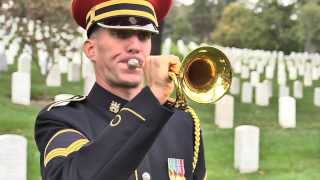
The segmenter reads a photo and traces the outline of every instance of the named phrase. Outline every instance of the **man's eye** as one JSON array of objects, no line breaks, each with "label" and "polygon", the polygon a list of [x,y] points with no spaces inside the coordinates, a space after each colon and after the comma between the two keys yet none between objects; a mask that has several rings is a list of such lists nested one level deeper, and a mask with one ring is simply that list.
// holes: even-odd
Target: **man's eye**
[{"label": "man's eye", "polygon": [[117,33],[117,37],[121,39],[126,39],[132,36],[134,34],[132,32],[128,31],[118,31]]},{"label": "man's eye", "polygon": [[143,41],[147,40],[151,38],[151,33],[149,32],[139,32],[138,34],[138,38],[142,41]]},{"label": "man's eye", "polygon": [[151,38],[151,34],[150,32],[140,31],[124,30],[111,30],[111,35],[120,39],[127,39],[133,36],[133,35],[137,35],[137,37],[138,37],[140,41],[145,41]]}]

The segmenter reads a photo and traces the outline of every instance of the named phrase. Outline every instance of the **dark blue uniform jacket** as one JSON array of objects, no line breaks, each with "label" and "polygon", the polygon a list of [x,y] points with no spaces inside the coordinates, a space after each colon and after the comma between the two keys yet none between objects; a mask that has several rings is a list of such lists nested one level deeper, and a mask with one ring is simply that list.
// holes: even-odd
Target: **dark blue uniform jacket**
[{"label": "dark blue uniform jacket", "polygon": [[[148,87],[144,88],[134,99],[129,102],[114,95],[95,84],[88,97],[76,96],[68,100],[68,105],[63,102],[57,102],[47,107],[40,112],[37,118],[35,128],[35,139],[41,155],[41,173],[44,180],[142,180],[142,176],[146,174],[153,180],[169,180],[169,174],[176,173],[188,180],[200,180],[205,179],[206,174],[202,140],[201,142],[198,161],[194,171],[192,166],[194,145],[194,127],[192,118],[188,113],[165,105],[160,105]],[[171,164],[167,163],[171,159]]]}]

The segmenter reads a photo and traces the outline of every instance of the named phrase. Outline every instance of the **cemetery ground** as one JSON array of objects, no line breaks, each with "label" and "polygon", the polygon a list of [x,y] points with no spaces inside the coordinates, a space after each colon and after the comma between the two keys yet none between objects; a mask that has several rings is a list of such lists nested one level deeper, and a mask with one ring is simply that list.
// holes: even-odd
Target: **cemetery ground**
[{"label": "cemetery ground", "polygon": [[[214,123],[214,105],[202,105],[190,103],[202,120],[202,124],[205,146],[206,161],[209,180],[219,179],[220,180],[254,180],[258,179],[273,180],[315,180],[320,179],[320,108],[313,105],[313,88],[304,88],[304,99],[297,99],[297,127],[293,129],[282,129],[278,123],[278,99],[276,96],[272,97],[268,107],[260,107],[253,104],[244,104],[240,102],[240,97],[235,95],[235,115],[234,127],[245,124],[258,126],[260,129],[260,155],[259,172],[248,174],[240,174],[234,168],[234,129],[219,129]],[[37,114],[43,106],[51,101],[50,97],[63,93],[82,94],[83,82],[77,83],[68,83],[64,74],[63,79],[62,88],[51,88],[45,87],[45,82],[35,66],[32,67],[32,101],[30,106],[13,105],[10,100],[11,82],[11,75],[16,69],[10,66],[8,72],[0,72],[0,134],[17,134],[25,136],[28,140],[28,180],[40,180],[39,161],[39,155],[34,140],[34,122]],[[320,87],[320,82],[315,82],[315,87]],[[272,93],[277,94],[278,89],[274,89]],[[290,80],[288,85],[293,86]]]}]

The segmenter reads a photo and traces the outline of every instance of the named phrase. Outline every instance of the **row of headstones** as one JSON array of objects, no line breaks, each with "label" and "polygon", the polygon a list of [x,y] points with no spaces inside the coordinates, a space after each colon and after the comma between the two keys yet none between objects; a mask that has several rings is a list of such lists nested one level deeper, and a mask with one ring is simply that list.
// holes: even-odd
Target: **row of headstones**
[{"label": "row of headstones", "polygon": [[[61,57],[57,52],[57,60],[52,64],[48,64],[48,57],[47,53],[43,51],[39,51],[39,64],[42,72],[48,68],[43,66],[51,66],[51,69],[50,69],[46,79],[46,85],[50,87],[54,87],[61,86],[61,74],[68,73],[67,78],[68,82],[76,82],[81,80],[81,74],[85,81],[84,86],[84,94],[87,94],[95,80],[93,67],[91,61],[86,58],[81,58],[81,56],[74,53],[70,56],[74,55],[72,61],[69,61],[67,57]],[[21,55],[19,56],[17,65],[18,67],[16,72],[12,74],[12,83],[11,87],[12,91],[12,102],[19,104],[28,105],[30,104],[31,74],[31,65],[32,61],[31,54],[31,47],[26,46]],[[6,54],[4,52],[4,46],[0,42],[0,71],[8,71],[8,66]],[[81,59],[83,59],[82,66],[82,70],[81,67]]]},{"label": "row of headstones", "polygon": [[[225,95],[222,99],[217,102],[215,106],[215,124],[220,128],[233,128],[234,124],[234,97],[230,95]],[[292,97],[287,96],[285,97],[281,97],[279,98],[278,113],[278,119],[279,125],[283,128],[295,128],[296,126],[296,100]],[[317,90],[320,91],[320,89]]]},{"label": "row of headstones", "polygon": [[[27,105],[29,105],[31,100],[31,79],[30,74],[22,72],[16,72],[12,74],[11,89],[11,101],[16,104]],[[92,87],[95,82],[95,76],[86,76],[84,80],[83,94],[86,95],[88,94]],[[57,77],[49,77],[52,78],[60,78],[58,79],[60,82],[61,81],[61,77],[59,76]],[[52,81],[58,81],[55,79],[53,80],[49,80]]]},{"label": "row of headstones", "polygon": [[[320,80],[320,54],[302,53],[291,53],[290,55],[286,55],[282,52],[257,50],[231,48],[225,47],[227,48],[218,47],[224,50],[226,54],[230,59],[233,69],[234,73],[241,74],[241,79],[249,79],[250,74],[254,73],[259,75],[265,73],[266,79],[273,79],[274,77],[276,66],[278,66],[277,72],[278,72],[277,80],[279,85],[286,85],[287,80],[287,76],[286,71],[288,71],[290,80],[297,80],[298,76],[304,77],[304,86],[312,86],[312,80]],[[177,40],[177,46],[178,50],[184,57],[191,51],[200,46],[195,43],[191,42],[187,45],[184,44],[183,40]],[[167,38],[164,42],[162,52],[164,54],[169,54],[171,50],[172,42],[171,38]]]},{"label": "row of headstones", "polygon": [[[240,72],[241,65],[247,65],[252,70],[257,68],[261,69],[261,67],[268,65],[275,66],[277,59],[281,63],[287,62],[289,68],[293,66],[301,68],[301,64],[311,61],[312,66],[320,66],[320,54],[316,53],[309,53],[305,52],[301,53],[292,52],[289,55],[285,55],[282,51],[269,51],[261,50],[241,49],[237,48],[221,47],[214,45],[216,47],[220,49],[221,48],[229,58],[232,64],[236,68],[236,72]],[[207,44],[198,44],[194,42],[190,42],[186,45],[183,40],[178,40],[176,44],[179,52],[181,54],[184,56],[194,49],[202,45],[209,45]],[[170,54],[172,45],[172,39],[167,37],[164,41],[162,48],[162,54]],[[240,69],[238,68],[240,64]]]},{"label": "row of headstones", "polygon": [[[59,64],[53,64],[47,76],[46,81],[46,85],[49,87],[58,87],[62,85],[62,80],[61,75],[62,77],[63,68],[68,67],[67,81],[72,82],[78,82],[81,78],[81,74],[84,81],[84,95],[87,95],[93,85],[95,81],[94,69],[90,60],[84,58],[81,68],[81,64],[67,61],[59,61]],[[18,66],[18,71],[12,74],[11,85],[11,99],[13,103],[25,105],[29,105],[31,98],[31,76],[30,71],[31,61],[22,61],[21,65]]]},{"label": "row of headstones", "polygon": [[[233,78],[230,93],[234,95],[238,95],[241,88],[241,102],[246,103],[252,103],[254,98],[256,104],[260,106],[268,106],[270,98],[273,96],[273,85],[272,81],[276,78],[273,76],[277,75],[276,79],[279,91],[279,97],[290,96],[290,89],[287,84],[289,79],[294,81],[292,89],[292,96],[297,99],[303,98],[303,91],[304,87],[311,87],[314,83],[312,82],[320,79],[320,54],[300,53],[293,53],[285,56],[283,52],[255,50],[240,49],[232,48],[224,48],[225,53],[229,56],[235,75],[237,75],[242,79],[250,82],[244,82],[241,87],[239,78]],[[182,40],[177,40],[177,47],[180,53],[180,54],[187,55],[190,51],[198,46],[197,44],[191,42],[186,46]],[[172,44],[172,40],[168,37],[164,42],[162,52],[169,55]],[[319,106],[319,89],[315,87],[313,99],[314,105]],[[302,82],[298,81],[299,76],[303,78]],[[261,79],[264,75],[265,79],[263,82]]]},{"label": "row of headstones", "polygon": [[[298,76],[298,72],[297,70],[292,68],[288,71],[289,77],[288,77],[285,68],[279,68],[284,66],[279,66],[277,76],[276,78],[278,85],[286,85],[288,80],[297,80],[300,76],[303,78],[304,86],[309,87],[313,85],[313,81],[318,80],[319,80],[320,76],[320,67],[314,67],[313,69],[309,68],[306,68],[309,70],[304,71],[308,73],[306,73]],[[235,69],[234,67],[234,71],[235,73],[240,75],[241,79],[246,79],[255,80],[255,84],[259,82],[264,71],[264,69],[260,70],[255,70],[251,71],[249,67],[243,66],[242,67],[238,74]],[[274,76],[275,72],[274,67],[268,66],[267,68],[266,66],[265,75],[264,73],[265,79],[271,80],[275,78]]]},{"label": "row of headstones", "polygon": [[[31,54],[34,53],[38,54],[39,59],[38,63],[40,67],[42,75],[46,75],[51,68],[55,63],[59,63],[60,67],[60,71],[63,73],[67,71],[69,65],[65,65],[64,59],[71,59],[73,62],[78,63],[76,59],[80,59],[78,54],[80,53],[70,51],[76,49],[80,50],[81,42],[79,41],[83,41],[83,36],[74,36],[76,35],[65,33],[67,32],[55,33],[61,35],[58,37],[54,37],[49,33],[50,31],[55,32],[58,30],[53,27],[50,27],[46,25],[41,24],[41,21],[35,21],[24,18],[13,17],[7,18],[2,14],[0,17],[0,22],[5,25],[0,27],[0,33],[1,37],[0,46],[0,71],[7,71],[7,64],[13,64],[18,55],[19,55],[18,60],[22,59],[25,69],[29,69],[31,60]],[[27,26],[28,34],[35,36],[35,39],[39,41],[36,45],[36,52],[32,52],[31,46],[25,43],[24,47],[20,45],[22,45],[22,37],[17,37],[17,30],[19,29],[18,24],[23,24]],[[46,44],[42,41],[44,38],[48,39],[52,39],[52,41],[58,43],[59,49],[55,49],[53,57],[49,57]],[[73,79],[70,81],[77,81],[77,76],[70,75],[68,79]],[[70,41],[70,43],[67,43],[63,40],[61,40],[60,36]],[[66,55],[62,56],[59,52],[63,51],[61,50],[66,51]],[[76,30],[80,33],[78,34],[84,33],[79,29]],[[21,48],[25,48],[21,52],[23,53],[19,54]],[[10,28],[5,27],[8,24],[10,24]],[[68,29],[67,25],[63,28]],[[20,66],[20,60],[17,65]],[[61,63],[60,64],[60,59],[63,59]],[[3,48],[7,45],[7,49]],[[11,31],[7,32],[8,28]]]},{"label": "row of headstones", "polygon": [[[17,53],[22,41],[22,37],[18,37],[17,29],[21,28],[21,24],[25,25],[28,36],[33,36],[37,42],[37,48],[45,50],[47,48],[44,40],[50,39],[50,42],[58,44],[58,48],[63,51],[70,52],[74,49],[81,49],[81,43],[78,41],[82,41],[83,37],[78,35],[70,34],[70,28],[66,23],[62,28],[62,32],[58,32],[58,30],[54,27],[50,27],[47,25],[42,23],[38,20],[36,21],[30,20],[26,18],[13,17],[7,18],[2,14],[0,17],[0,24],[4,24],[4,26],[0,26],[0,35],[3,40],[4,45],[8,46],[7,55],[8,53],[8,63],[12,64],[14,60],[14,57]],[[77,34],[84,34],[84,31],[80,28],[76,29]],[[7,32],[9,28],[10,32]]]},{"label": "row of headstones", "polygon": [[[261,83],[257,83],[249,82],[246,81],[242,83],[242,86],[241,86],[239,78],[235,77],[232,78],[232,83],[230,89],[230,94],[235,95],[239,95],[240,93],[240,88],[241,90],[241,102],[244,103],[252,103],[253,101],[253,95],[255,90],[255,104],[259,105],[260,106],[268,106],[270,98],[273,96],[273,90],[272,83],[270,80],[266,80]],[[292,97],[296,98],[297,99],[302,99],[303,97],[303,87],[304,89],[302,82],[301,82],[297,80],[293,83],[292,93]],[[313,102],[315,106],[320,106],[320,87],[315,87],[314,90]],[[290,96],[290,88],[287,86],[279,86],[279,92],[278,97]]]}]

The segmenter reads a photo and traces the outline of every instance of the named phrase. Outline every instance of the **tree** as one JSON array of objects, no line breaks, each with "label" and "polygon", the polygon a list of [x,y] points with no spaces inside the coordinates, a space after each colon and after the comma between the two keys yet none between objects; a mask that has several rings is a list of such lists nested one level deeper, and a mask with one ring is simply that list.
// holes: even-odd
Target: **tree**
[{"label": "tree", "polygon": [[320,52],[320,26],[319,22],[320,18],[320,10],[319,12],[320,7],[320,3],[315,1],[311,1],[303,5],[298,13],[298,18],[297,31],[298,37],[300,41],[303,45],[304,46],[304,50],[310,52]]},{"label": "tree", "polygon": [[187,20],[187,15],[190,11],[190,6],[186,6],[182,5],[180,6],[173,6],[170,11],[168,17],[166,18],[164,30],[164,36],[166,37],[170,37],[175,41],[179,39],[187,40],[191,40],[193,35],[192,34],[192,28],[190,23],[188,19]]},{"label": "tree", "polygon": [[224,10],[222,18],[213,34],[213,39],[223,45],[228,46],[235,46],[241,48],[263,49],[270,50],[280,50],[288,53],[291,51],[297,51],[302,50],[302,47],[298,40],[296,28],[297,21],[292,16],[296,13],[296,8],[295,4],[285,6],[280,4],[275,0],[260,0],[255,7],[251,8],[246,7],[244,4],[238,3],[233,3],[226,7]]},{"label": "tree", "polygon": [[213,9],[214,5],[213,1],[203,0],[197,0],[193,3],[191,11],[188,15],[188,19],[190,23],[192,26],[192,30],[193,38],[194,40],[207,42],[210,38],[210,34],[214,28],[214,21],[215,23]]},{"label": "tree", "polygon": [[[60,47],[59,42],[63,42],[67,45],[70,45],[72,39],[67,39],[62,35],[65,34],[80,35],[74,22],[70,14],[70,0],[49,0],[51,1],[43,0],[3,0],[1,4],[10,4],[7,9],[0,8],[0,13],[5,15],[7,19],[18,17],[19,19],[17,32],[14,33],[21,38],[23,44],[29,44],[34,46],[40,42],[45,42],[47,50],[52,57],[54,49],[59,49],[64,55],[65,47]],[[27,27],[31,20],[42,27],[42,33],[45,28],[47,32],[47,36],[43,36],[42,39],[37,39],[34,33],[36,30],[35,28],[33,33],[28,32]],[[36,56],[35,53],[33,53],[33,56]]]},{"label": "tree", "polygon": [[261,12],[257,14],[257,18],[264,23],[265,23],[266,27],[265,31],[264,36],[269,39],[268,45],[266,45],[270,47],[264,49],[280,50],[288,53],[292,51],[297,51],[301,50],[294,27],[297,21],[291,18],[295,13],[296,9],[295,3],[285,6],[281,4],[276,0],[260,0],[257,5],[256,9],[260,8]]},{"label": "tree", "polygon": [[191,7],[191,11],[188,15],[188,19],[192,25],[192,29],[193,39],[198,41],[201,42],[207,42],[212,39],[211,38],[211,34],[216,28],[218,23],[221,18],[223,11],[224,7],[225,7],[229,4],[236,1],[237,0],[196,0]]},{"label": "tree", "polygon": [[[247,37],[246,33],[248,33],[249,28],[252,24],[256,24],[252,21],[254,21],[252,12],[239,3],[232,3],[224,9],[221,20],[219,22],[217,27],[213,33],[213,41],[222,45],[227,46],[246,47],[247,43],[248,45]],[[252,34],[251,34],[251,36],[256,36]]]}]

